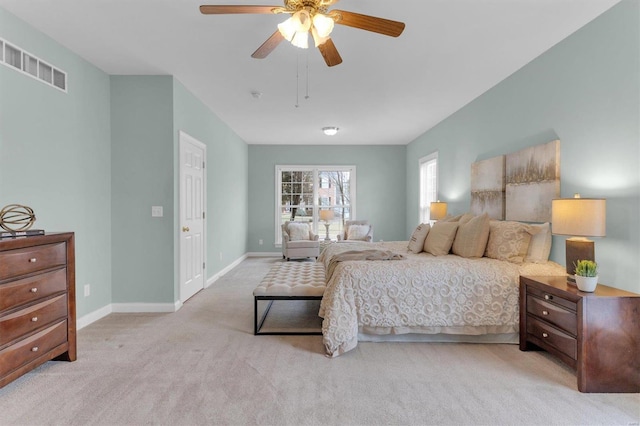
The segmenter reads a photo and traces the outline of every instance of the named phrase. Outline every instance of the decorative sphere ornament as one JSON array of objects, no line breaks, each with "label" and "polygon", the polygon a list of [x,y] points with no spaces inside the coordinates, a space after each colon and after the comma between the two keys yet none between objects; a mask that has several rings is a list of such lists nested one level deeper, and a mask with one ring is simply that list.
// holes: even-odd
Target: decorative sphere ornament
[{"label": "decorative sphere ornament", "polygon": [[26,231],[32,227],[36,219],[33,209],[27,206],[16,204],[11,204],[4,207],[0,211],[0,227],[7,231],[11,232]]}]

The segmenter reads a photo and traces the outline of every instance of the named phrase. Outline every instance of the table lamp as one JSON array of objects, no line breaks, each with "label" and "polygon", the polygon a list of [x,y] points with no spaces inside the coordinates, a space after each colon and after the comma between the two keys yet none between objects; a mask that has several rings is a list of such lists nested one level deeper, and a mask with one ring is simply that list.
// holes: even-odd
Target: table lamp
[{"label": "table lamp", "polygon": [[442,202],[438,201],[430,203],[430,214],[429,219],[436,221],[444,218],[447,214],[447,202]]},{"label": "table lamp", "polygon": [[552,200],[552,234],[571,236],[566,241],[566,270],[570,281],[574,282],[575,266],[578,260],[588,260],[595,261],[595,253],[594,242],[584,237],[606,237],[606,199],[582,198],[576,193],[573,198]]},{"label": "table lamp", "polygon": [[333,210],[329,209],[330,210],[320,210],[319,214],[320,216],[320,220],[324,221],[326,223],[324,223],[326,230],[326,234],[325,241],[331,241],[329,234],[330,221],[334,218],[334,214]]}]

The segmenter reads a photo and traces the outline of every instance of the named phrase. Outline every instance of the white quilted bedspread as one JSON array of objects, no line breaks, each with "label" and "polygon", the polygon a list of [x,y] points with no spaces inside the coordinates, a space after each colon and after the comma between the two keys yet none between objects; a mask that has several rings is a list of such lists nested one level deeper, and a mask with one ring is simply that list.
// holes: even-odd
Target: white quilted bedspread
[{"label": "white quilted bedspread", "polygon": [[467,334],[508,333],[518,332],[518,281],[520,275],[564,275],[564,268],[555,263],[520,265],[488,258],[468,259],[453,255],[436,257],[426,253],[414,254],[407,251],[407,241],[378,243],[338,243],[327,246],[318,260],[328,266],[331,256],[342,252],[363,249],[391,250],[404,256],[403,260],[363,261],[351,261],[338,263],[325,291],[320,308],[320,316],[324,318],[322,327],[324,344],[327,355],[334,357],[355,348],[359,331],[378,334],[427,333]]}]

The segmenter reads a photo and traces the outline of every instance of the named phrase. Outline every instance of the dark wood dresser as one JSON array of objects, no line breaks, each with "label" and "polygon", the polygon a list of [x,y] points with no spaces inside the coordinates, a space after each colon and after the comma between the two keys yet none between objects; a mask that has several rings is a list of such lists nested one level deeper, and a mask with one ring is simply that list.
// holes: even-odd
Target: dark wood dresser
[{"label": "dark wood dresser", "polygon": [[542,349],[552,354],[564,363],[576,370],[579,392],[640,392],[640,295],[599,284],[594,293],[580,292],[574,284],[567,283],[566,277],[533,277],[521,276],[520,281],[520,350]]},{"label": "dark wood dresser", "polygon": [[0,239],[0,388],[38,366],[52,359],[71,361],[76,361],[76,322],[74,233],[54,233],[40,236]]}]

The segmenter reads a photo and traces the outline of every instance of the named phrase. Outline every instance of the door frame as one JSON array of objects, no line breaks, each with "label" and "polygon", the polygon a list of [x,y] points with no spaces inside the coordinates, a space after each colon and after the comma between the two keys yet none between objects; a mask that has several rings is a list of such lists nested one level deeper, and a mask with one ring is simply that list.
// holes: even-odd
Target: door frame
[{"label": "door frame", "polygon": [[205,165],[203,168],[203,182],[202,189],[203,211],[205,215],[203,222],[203,231],[202,245],[203,261],[205,265],[202,271],[203,277],[203,289],[207,287],[207,269],[208,265],[207,256],[207,248],[208,244],[207,233],[208,210],[207,205],[207,145],[201,142],[180,129],[179,134],[178,157],[179,166],[177,171],[178,175],[178,220],[176,228],[176,232],[178,237],[178,303],[181,307],[185,301],[183,299],[182,288],[183,248],[181,242],[181,225],[184,220],[184,213],[181,201],[183,187],[182,182],[182,163],[181,159],[182,151],[182,145],[187,142],[197,146],[203,150],[203,157],[205,160]]}]

